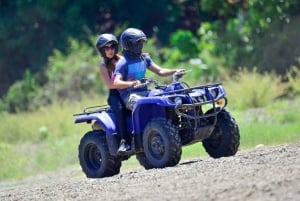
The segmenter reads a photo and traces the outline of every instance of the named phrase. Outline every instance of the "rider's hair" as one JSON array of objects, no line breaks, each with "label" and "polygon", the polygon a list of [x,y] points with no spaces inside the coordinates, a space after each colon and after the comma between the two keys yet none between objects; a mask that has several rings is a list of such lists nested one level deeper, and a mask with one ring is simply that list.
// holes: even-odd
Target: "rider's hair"
[{"label": "rider's hair", "polygon": [[113,58],[111,59],[106,59],[104,62],[106,65],[107,70],[111,73],[114,72],[115,68],[115,64],[114,64],[113,60],[116,60],[117,61],[121,58],[119,54],[115,54]]}]

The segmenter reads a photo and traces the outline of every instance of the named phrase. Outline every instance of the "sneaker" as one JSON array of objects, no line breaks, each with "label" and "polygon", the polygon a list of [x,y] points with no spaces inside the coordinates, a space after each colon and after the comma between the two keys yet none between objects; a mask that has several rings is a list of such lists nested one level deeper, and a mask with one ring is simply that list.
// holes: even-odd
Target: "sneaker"
[{"label": "sneaker", "polygon": [[125,140],[121,140],[120,145],[118,150],[118,154],[123,154],[129,151],[130,149],[130,147]]}]

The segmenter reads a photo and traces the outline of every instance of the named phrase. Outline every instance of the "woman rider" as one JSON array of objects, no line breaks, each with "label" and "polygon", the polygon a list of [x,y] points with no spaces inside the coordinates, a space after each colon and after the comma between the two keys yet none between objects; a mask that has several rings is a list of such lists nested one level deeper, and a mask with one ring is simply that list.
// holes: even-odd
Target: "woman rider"
[{"label": "woman rider", "polygon": [[104,33],[99,36],[96,41],[96,47],[98,51],[103,58],[103,60],[100,65],[100,75],[105,84],[109,90],[108,103],[116,115],[117,123],[118,128],[121,139],[120,146],[118,150],[118,154],[126,153],[130,148],[128,142],[130,142],[129,136],[127,135],[126,128],[126,108],[120,96],[119,92],[114,84],[114,74],[115,66],[117,62],[121,57],[118,53],[118,41],[114,35],[108,33]]}]

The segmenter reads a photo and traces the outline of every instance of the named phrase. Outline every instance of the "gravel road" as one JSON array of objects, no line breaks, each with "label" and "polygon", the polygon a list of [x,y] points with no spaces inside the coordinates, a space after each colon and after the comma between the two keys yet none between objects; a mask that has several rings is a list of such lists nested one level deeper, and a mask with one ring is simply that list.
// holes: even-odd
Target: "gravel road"
[{"label": "gravel road", "polygon": [[160,169],[144,170],[143,167],[124,171],[117,175],[112,177],[99,179],[87,179],[80,169],[65,170],[25,179],[21,181],[0,183],[0,201],[13,200],[90,200],[112,201],[116,200],[145,201],[167,200],[176,201],[176,200],[219,201],[300,201],[300,142],[267,147],[261,146],[252,150],[240,151],[233,157],[214,159],[207,157],[185,160],[175,167]]}]

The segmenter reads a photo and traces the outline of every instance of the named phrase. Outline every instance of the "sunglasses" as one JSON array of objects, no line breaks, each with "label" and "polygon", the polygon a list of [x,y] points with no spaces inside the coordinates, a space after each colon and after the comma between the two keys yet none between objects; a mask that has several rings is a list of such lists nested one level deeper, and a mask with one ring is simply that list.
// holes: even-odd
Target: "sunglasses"
[{"label": "sunglasses", "polygon": [[104,46],[104,49],[108,51],[109,50],[114,50],[115,48],[115,44],[110,45]]}]

